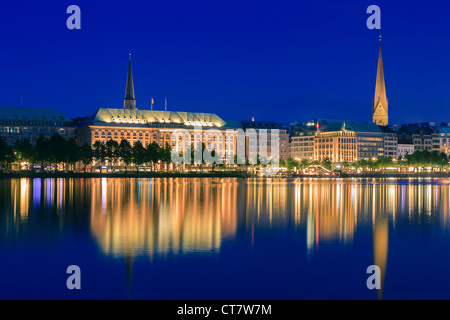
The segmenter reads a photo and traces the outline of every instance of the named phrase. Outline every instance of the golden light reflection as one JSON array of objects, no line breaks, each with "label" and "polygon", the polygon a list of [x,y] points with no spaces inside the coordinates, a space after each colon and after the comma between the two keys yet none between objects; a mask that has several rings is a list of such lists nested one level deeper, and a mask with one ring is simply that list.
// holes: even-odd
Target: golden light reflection
[{"label": "golden light reflection", "polygon": [[[224,241],[233,240],[239,233],[248,239],[252,246],[257,246],[261,231],[268,228],[282,231],[292,227],[298,232],[303,233],[308,254],[320,249],[320,243],[333,242],[352,243],[359,226],[371,226],[377,231],[381,221],[395,229],[400,223],[418,226],[437,222],[443,228],[447,228],[450,202],[450,181],[442,179],[438,181],[359,179],[340,180],[307,178],[301,179],[175,179],[171,178],[151,179],[124,179],[15,179],[0,181],[0,203],[2,210],[0,223],[6,235],[17,235],[32,221],[56,220],[55,224],[62,230],[74,220],[88,219],[91,232],[105,254],[132,257],[139,255],[149,256],[201,252],[218,252],[223,246]],[[374,243],[378,243],[374,249],[376,260],[384,261],[378,252],[382,252],[384,238],[374,231]],[[30,226],[38,229],[50,224],[36,223]]]},{"label": "golden light reflection", "polygon": [[147,254],[151,256],[155,253],[161,254],[211,251],[217,253],[224,238],[235,236],[237,227],[237,191],[238,183],[231,179],[216,184],[212,180],[192,179],[168,179],[110,179],[105,182],[95,179],[91,181],[92,194],[91,209],[91,230],[104,252],[117,256],[133,256]]}]

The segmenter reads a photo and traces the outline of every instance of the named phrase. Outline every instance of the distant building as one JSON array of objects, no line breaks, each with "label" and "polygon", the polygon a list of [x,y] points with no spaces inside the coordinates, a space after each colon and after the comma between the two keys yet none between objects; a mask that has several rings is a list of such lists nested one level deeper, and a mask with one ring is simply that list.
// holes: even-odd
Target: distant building
[{"label": "distant building", "polygon": [[357,142],[358,148],[358,159],[368,159],[382,157],[384,156],[384,138],[382,130],[378,126],[374,124],[357,124],[356,127]]},{"label": "distant building", "polygon": [[314,160],[322,161],[327,158],[333,163],[341,163],[345,162],[352,163],[358,160],[357,140],[356,129],[353,124],[346,124],[346,122],[341,123],[334,121],[329,121],[326,123],[319,124],[319,129],[315,136]]},{"label": "distant building", "polygon": [[397,157],[400,157],[400,155],[403,159],[406,155],[410,154],[413,154],[415,151],[414,144],[403,143],[399,143],[398,145],[397,152]]},{"label": "distant building", "polygon": [[433,129],[429,125],[435,123],[419,123],[417,124],[412,124],[402,125],[400,129],[397,132],[398,144],[414,144],[414,151],[423,151],[425,150],[432,151],[432,137]]},{"label": "distant building", "polygon": [[314,158],[315,138],[315,130],[302,129],[304,130],[296,130],[295,135],[291,136],[290,145],[290,156],[294,159],[300,161],[305,159],[311,162]]},{"label": "distant building", "polygon": [[7,107],[0,107],[0,137],[9,145],[13,145],[15,141],[19,139],[21,140],[25,139],[34,145],[41,134],[46,138],[50,138],[53,134],[58,133],[65,138],[75,137],[75,128],[73,122],[67,117],[56,109],[44,108]]},{"label": "distant building", "polygon": [[393,157],[397,158],[398,156],[398,140],[396,132],[391,128],[387,126],[380,126],[380,128],[383,134],[384,150],[384,157]]},{"label": "distant building", "polygon": [[432,150],[435,151],[442,152],[448,155],[450,155],[450,128],[447,124],[432,128],[434,129],[432,135]]},{"label": "distant building", "polygon": [[[243,120],[242,123],[244,130],[246,134],[251,130],[255,131],[257,136],[257,140],[253,142],[247,136],[246,141],[246,156],[248,159],[249,155],[250,149],[255,147],[259,155],[262,143],[260,142],[264,141],[259,138],[261,133],[267,134],[266,146],[267,156],[270,160],[273,152],[272,148],[271,135],[272,130],[279,130],[279,135],[278,146],[279,150],[277,150],[280,159],[288,159],[290,156],[289,136],[287,128],[281,124],[273,122],[255,121],[247,121]],[[257,142],[257,147],[251,144]]]}]

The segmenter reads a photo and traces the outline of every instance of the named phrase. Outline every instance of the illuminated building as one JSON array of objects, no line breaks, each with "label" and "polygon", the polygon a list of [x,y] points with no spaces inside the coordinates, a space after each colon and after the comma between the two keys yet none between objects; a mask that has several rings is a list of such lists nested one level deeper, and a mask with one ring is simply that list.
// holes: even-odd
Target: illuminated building
[{"label": "illuminated building", "polygon": [[48,139],[54,134],[58,133],[65,138],[75,137],[75,127],[72,121],[56,109],[43,108],[5,107],[0,107],[0,136],[8,145],[13,145],[16,140],[20,140],[27,139],[30,143],[34,145],[41,134]]},{"label": "illuminated building", "polygon": [[404,144],[414,144],[414,151],[423,151],[425,150],[432,151],[432,136],[433,130],[430,126],[434,126],[434,123],[420,123],[416,124],[411,124],[403,125],[397,132],[399,143]]},{"label": "illuminated building", "polygon": [[326,123],[319,124],[319,129],[315,135],[314,158],[315,160],[322,161],[327,158],[333,163],[341,163],[345,162],[352,163],[356,161],[358,157],[357,142],[357,137],[354,124],[348,125],[347,126],[345,120],[343,123],[330,121]]},{"label": "illuminated building", "polygon": [[391,128],[387,126],[382,126],[378,127],[380,128],[383,134],[384,150],[384,157],[398,157],[398,139],[395,131]]},{"label": "illuminated building", "polygon": [[450,155],[450,126],[442,124],[441,126],[432,128],[434,129],[432,135],[432,150],[435,151],[442,152],[448,155]]},{"label": "illuminated building", "polygon": [[414,152],[414,144],[403,143],[399,143],[403,141],[399,140],[397,151],[397,155],[400,156],[404,157],[408,154],[413,154]]},{"label": "illuminated building", "polygon": [[310,161],[314,159],[315,134],[315,131],[309,130],[302,130],[301,132],[297,131],[295,136],[291,136],[290,147],[290,152],[291,158],[298,160],[302,160],[306,159],[306,160]]},{"label": "illuminated building", "polygon": [[[262,148],[266,148],[267,152],[267,157],[270,159],[273,153],[272,147],[271,134],[272,130],[278,130],[279,136],[278,141],[273,145],[278,146],[279,159],[288,159],[290,155],[289,150],[289,135],[286,128],[285,128],[280,124],[272,122],[256,121],[255,122],[253,118],[252,121],[242,121],[242,124],[245,131],[247,133],[254,129],[257,138],[255,141],[251,141],[247,136],[246,143],[246,157],[249,158],[249,148],[255,147],[259,155]],[[265,141],[261,138],[261,134],[267,134],[267,140]],[[255,143],[258,145],[251,145]]]},{"label": "illuminated building", "polygon": [[357,140],[358,150],[358,157],[361,159],[368,159],[382,157],[384,156],[384,142],[383,133],[377,125],[373,124],[357,124],[356,127]]},{"label": "illuminated building", "polygon": [[[250,129],[255,129],[259,138],[259,133],[263,130],[280,129],[279,142],[280,159],[287,159],[289,155],[289,136],[284,128],[277,124],[266,122],[230,121],[226,122],[215,114],[211,113],[180,112],[170,111],[140,110],[136,109],[136,102],[130,57],[125,94],[124,105],[123,109],[109,108],[100,108],[91,116],[78,122],[77,138],[80,145],[86,143],[93,145],[98,141],[105,143],[110,140],[120,141],[125,139],[133,146],[138,140],[145,147],[155,141],[161,148],[168,142],[173,148],[177,148],[177,142],[182,138],[172,139],[172,135],[180,129],[188,130],[191,138],[191,144],[196,146],[202,142],[207,146],[213,142],[219,142],[216,151],[224,156],[227,152],[237,154],[237,134],[236,129],[241,129],[243,134]],[[267,143],[268,155],[271,156],[271,137],[269,131]],[[211,133],[210,128],[220,132],[220,141]],[[201,128],[201,134],[197,134],[195,128]]]}]

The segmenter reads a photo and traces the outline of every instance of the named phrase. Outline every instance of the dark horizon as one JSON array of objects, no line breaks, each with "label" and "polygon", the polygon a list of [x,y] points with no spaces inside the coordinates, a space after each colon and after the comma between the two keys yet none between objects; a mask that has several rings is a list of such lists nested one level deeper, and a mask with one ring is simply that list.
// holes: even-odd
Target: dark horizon
[{"label": "dark horizon", "polygon": [[5,4],[0,23],[0,32],[6,49],[0,53],[3,76],[0,83],[3,106],[20,106],[22,90],[24,107],[55,108],[71,118],[90,116],[99,108],[123,108],[129,53],[132,53],[134,82],[138,109],[150,109],[150,101],[154,97],[154,110],[164,110],[164,98],[168,98],[168,111],[211,112],[227,121],[236,120],[276,121],[284,123],[314,119],[344,119],[370,123],[378,57],[379,33],[383,35],[383,55],[389,111],[390,124],[421,122],[450,122],[449,100],[447,96],[450,48],[448,37],[449,24],[444,10],[436,11],[435,6],[444,2],[433,0],[424,8],[403,1],[394,3],[378,1],[382,14],[382,30],[367,30],[366,25],[368,1],[349,1],[338,3],[328,0],[312,4],[285,0],[274,5],[268,1],[248,1],[243,4],[237,1],[201,1],[189,4],[177,1],[167,3],[111,2],[90,3],[82,0],[76,3],[81,9],[81,30],[67,30],[66,25],[68,1],[21,5],[13,3]]}]

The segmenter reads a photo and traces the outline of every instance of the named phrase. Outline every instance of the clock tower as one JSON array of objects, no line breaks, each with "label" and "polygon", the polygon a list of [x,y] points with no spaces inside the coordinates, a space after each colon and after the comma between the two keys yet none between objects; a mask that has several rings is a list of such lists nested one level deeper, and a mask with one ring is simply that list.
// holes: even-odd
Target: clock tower
[{"label": "clock tower", "polygon": [[377,75],[375,91],[375,95],[373,103],[373,122],[378,125],[388,125],[388,100],[386,96],[385,82],[384,75],[382,55],[381,46],[381,35],[380,38],[380,42],[378,64]]}]

